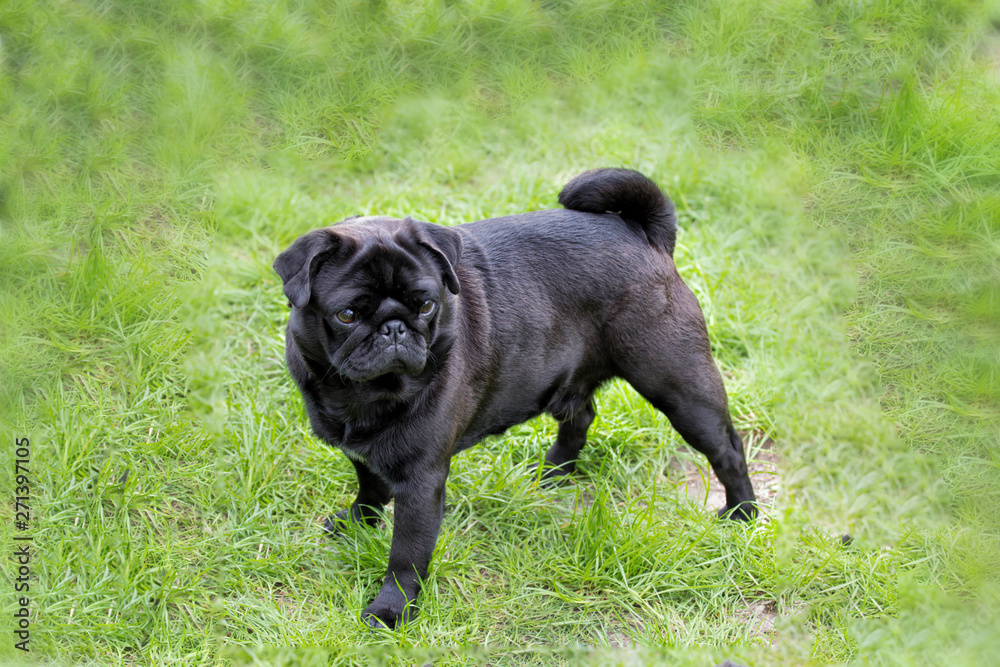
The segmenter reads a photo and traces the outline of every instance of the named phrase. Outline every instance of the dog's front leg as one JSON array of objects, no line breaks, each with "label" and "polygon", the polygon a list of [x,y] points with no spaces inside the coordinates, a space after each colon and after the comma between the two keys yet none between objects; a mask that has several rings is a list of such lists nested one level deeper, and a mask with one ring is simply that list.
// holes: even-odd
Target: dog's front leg
[{"label": "dog's front leg", "polygon": [[351,460],[356,470],[359,487],[356,499],[348,509],[342,510],[327,519],[323,528],[329,533],[335,535],[341,533],[349,522],[373,527],[377,525],[379,520],[379,512],[384,505],[388,503],[392,496],[391,487],[367,466],[366,462],[353,458]]},{"label": "dog's front leg", "polygon": [[362,613],[363,618],[372,628],[387,627],[391,629],[410,620],[415,614],[415,601],[427,572],[442,521],[447,473],[447,469],[426,474],[419,480],[412,479],[402,484],[393,485],[395,501],[393,534],[386,579],[376,598]]}]

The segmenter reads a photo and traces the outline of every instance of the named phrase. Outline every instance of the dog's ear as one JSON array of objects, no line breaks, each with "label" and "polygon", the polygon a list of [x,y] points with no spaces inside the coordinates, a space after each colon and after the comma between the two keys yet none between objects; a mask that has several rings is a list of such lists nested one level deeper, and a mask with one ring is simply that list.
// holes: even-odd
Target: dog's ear
[{"label": "dog's ear", "polygon": [[456,271],[464,246],[460,233],[452,228],[410,219],[415,228],[418,244],[429,251],[441,267],[444,283],[450,292],[457,295],[460,291],[460,286]]},{"label": "dog's ear", "polygon": [[273,263],[273,268],[283,281],[283,291],[293,306],[301,308],[308,304],[311,296],[311,282],[318,265],[317,259],[336,250],[340,246],[339,238],[331,229],[325,228],[312,231],[296,239],[289,248],[280,254]]}]

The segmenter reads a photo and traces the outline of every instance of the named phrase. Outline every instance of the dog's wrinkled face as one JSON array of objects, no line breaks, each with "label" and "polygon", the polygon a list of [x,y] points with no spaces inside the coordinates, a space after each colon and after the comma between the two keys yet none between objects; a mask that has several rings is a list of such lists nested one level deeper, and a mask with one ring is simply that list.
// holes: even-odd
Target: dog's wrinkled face
[{"label": "dog's wrinkled face", "polygon": [[449,293],[459,292],[454,269],[461,250],[460,236],[453,230],[407,219],[361,218],[307,233],[276,259],[275,268],[284,281],[285,291],[293,307],[288,329],[305,360],[316,373],[326,377],[331,367],[341,380],[362,384],[382,377],[381,383],[392,384],[393,376],[419,376],[442,343],[448,341],[451,312]]}]

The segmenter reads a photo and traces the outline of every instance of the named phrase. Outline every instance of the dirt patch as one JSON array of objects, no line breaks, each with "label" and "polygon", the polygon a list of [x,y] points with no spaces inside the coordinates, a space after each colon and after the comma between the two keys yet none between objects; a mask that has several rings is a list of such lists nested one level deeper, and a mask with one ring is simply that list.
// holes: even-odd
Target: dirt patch
[{"label": "dirt patch", "polygon": [[763,638],[769,646],[775,637],[775,622],[778,616],[776,605],[771,600],[754,603],[749,603],[747,607],[737,611],[737,615],[742,622],[743,626],[747,628],[748,638]]},{"label": "dirt patch", "polygon": [[976,59],[986,66],[988,73],[992,75],[991,77],[994,84],[1000,85],[1000,23],[995,23],[993,30],[987,32],[979,44],[976,53]]}]

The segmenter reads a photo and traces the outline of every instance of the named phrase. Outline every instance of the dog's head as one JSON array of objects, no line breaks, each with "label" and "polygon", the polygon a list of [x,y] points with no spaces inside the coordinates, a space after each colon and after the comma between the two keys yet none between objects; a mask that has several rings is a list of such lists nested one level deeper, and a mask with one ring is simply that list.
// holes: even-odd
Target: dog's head
[{"label": "dog's head", "polygon": [[288,331],[307,363],[316,370],[332,368],[341,379],[360,384],[387,376],[420,376],[430,358],[437,358],[452,341],[453,297],[461,291],[456,270],[462,250],[461,235],[455,230],[406,218],[360,217],[304,234],[276,258],[273,267],[284,282],[284,292],[292,306]]}]

